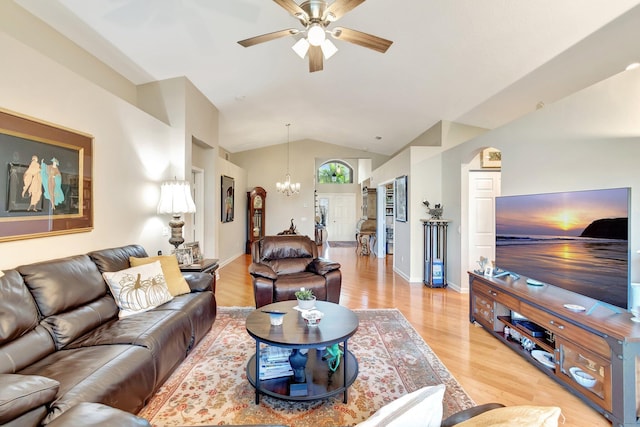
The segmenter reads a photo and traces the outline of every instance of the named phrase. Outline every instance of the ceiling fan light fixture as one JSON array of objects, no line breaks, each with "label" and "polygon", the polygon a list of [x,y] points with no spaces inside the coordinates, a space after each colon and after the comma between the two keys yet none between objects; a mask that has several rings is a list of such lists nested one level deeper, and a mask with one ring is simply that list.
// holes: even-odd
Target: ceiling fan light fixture
[{"label": "ceiling fan light fixture", "polygon": [[332,57],[338,50],[336,46],[328,39],[325,39],[321,45],[321,49],[323,53],[325,59],[328,59]]},{"label": "ceiling fan light fixture", "polygon": [[309,43],[306,38],[300,38],[292,47],[292,48],[297,55],[301,58],[304,59],[309,49]]},{"label": "ceiling fan light fixture", "polygon": [[310,45],[315,46],[321,46],[326,39],[325,30],[321,25],[316,23],[311,25],[307,32],[307,38]]}]

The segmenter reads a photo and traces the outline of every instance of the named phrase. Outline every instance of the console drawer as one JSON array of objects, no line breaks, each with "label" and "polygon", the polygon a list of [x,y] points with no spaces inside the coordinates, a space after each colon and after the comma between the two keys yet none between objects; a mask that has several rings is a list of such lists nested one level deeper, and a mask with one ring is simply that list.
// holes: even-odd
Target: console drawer
[{"label": "console drawer", "polygon": [[520,312],[520,301],[513,297],[500,291],[495,288],[474,279],[473,286],[473,292],[481,292],[491,297],[494,301],[504,305],[509,309],[515,311]]},{"label": "console drawer", "polygon": [[555,334],[566,338],[574,342],[583,343],[589,343],[590,350],[599,354],[609,359],[611,355],[611,351],[609,345],[603,338],[564,320],[558,318],[549,313],[541,311],[526,304],[522,304],[519,312],[528,319],[536,323],[543,328],[547,329]]}]

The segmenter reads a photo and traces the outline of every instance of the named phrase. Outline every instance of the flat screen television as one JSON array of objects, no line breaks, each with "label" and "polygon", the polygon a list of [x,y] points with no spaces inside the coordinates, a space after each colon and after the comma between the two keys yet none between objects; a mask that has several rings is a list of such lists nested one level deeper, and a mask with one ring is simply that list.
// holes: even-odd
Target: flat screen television
[{"label": "flat screen television", "polygon": [[624,309],[629,308],[629,226],[630,188],[624,188],[509,196],[496,197],[496,268],[514,273],[575,292]]}]

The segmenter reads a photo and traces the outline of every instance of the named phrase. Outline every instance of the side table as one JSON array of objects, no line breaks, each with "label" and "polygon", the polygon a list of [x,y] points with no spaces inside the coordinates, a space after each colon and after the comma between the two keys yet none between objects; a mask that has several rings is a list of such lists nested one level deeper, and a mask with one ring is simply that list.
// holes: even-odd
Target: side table
[{"label": "side table", "polygon": [[219,259],[203,259],[199,262],[188,265],[184,265],[180,266],[181,272],[197,272],[211,274],[213,277],[213,290],[215,293],[216,283],[217,273],[216,273],[219,266]]}]

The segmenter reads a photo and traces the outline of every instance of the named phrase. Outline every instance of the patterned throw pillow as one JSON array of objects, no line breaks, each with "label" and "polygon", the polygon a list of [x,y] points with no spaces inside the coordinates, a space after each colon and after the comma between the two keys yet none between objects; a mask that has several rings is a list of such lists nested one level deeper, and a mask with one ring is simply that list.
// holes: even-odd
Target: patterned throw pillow
[{"label": "patterned throw pillow", "polygon": [[163,273],[160,262],[155,260],[155,262],[115,272],[105,272],[103,275],[120,310],[119,315],[120,318],[150,310],[173,299],[168,289]]},{"label": "patterned throw pillow", "polygon": [[174,296],[190,293],[191,290],[180,270],[177,258],[173,255],[165,255],[163,256],[144,257],[142,258],[130,257],[129,260],[132,267],[151,263],[155,261],[160,261],[162,270],[170,293]]}]

